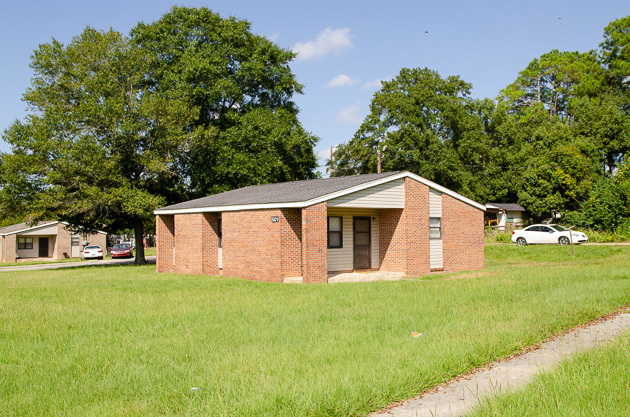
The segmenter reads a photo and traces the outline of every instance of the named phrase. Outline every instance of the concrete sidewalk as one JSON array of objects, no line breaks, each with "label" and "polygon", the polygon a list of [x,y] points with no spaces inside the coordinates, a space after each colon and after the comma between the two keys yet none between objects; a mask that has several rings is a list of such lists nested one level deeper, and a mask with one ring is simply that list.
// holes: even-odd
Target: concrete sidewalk
[{"label": "concrete sidewalk", "polygon": [[494,364],[490,368],[454,381],[420,397],[408,401],[398,406],[376,413],[371,416],[422,417],[448,417],[461,416],[468,412],[483,399],[501,393],[514,390],[527,384],[538,374],[550,370],[560,362],[577,353],[583,352],[616,338],[623,333],[630,330],[630,313],[624,312],[611,318],[573,331],[543,344],[537,349],[519,356]]},{"label": "concrete sidewalk", "polygon": [[[4,267],[0,267],[0,272],[17,271],[24,271],[45,270],[67,268],[69,268],[115,265],[126,265],[135,263],[132,257],[131,259],[118,259],[96,260],[89,260],[73,262],[66,262],[42,264]],[[154,256],[145,256],[147,263],[156,263],[156,257]]]}]

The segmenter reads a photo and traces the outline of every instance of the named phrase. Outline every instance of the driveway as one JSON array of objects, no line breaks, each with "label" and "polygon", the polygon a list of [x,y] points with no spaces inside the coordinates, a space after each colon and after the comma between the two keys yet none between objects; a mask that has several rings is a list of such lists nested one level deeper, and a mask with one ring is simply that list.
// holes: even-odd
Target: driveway
[{"label": "driveway", "polygon": [[[22,271],[43,270],[67,268],[88,267],[93,266],[116,265],[126,265],[135,263],[132,257],[131,259],[118,259],[96,260],[91,260],[72,262],[29,265],[4,267],[0,267],[0,272],[13,271]],[[145,256],[147,263],[156,263],[156,256]]]}]

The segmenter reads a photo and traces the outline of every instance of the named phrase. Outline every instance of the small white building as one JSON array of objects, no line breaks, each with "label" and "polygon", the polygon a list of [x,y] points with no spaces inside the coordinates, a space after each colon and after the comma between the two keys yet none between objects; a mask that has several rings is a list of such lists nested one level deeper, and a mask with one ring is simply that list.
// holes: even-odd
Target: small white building
[{"label": "small white building", "polygon": [[526,213],[526,209],[521,206],[521,205],[513,203],[487,203],[486,208],[485,221],[486,225],[497,226],[501,229],[505,229],[507,225],[517,226],[521,226],[527,221]]}]

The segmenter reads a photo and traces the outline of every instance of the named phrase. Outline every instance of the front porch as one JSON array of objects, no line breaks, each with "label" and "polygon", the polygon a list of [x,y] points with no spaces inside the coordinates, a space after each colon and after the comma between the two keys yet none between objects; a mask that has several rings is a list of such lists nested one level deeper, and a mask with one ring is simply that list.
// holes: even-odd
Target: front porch
[{"label": "front porch", "polygon": [[[381,281],[392,281],[405,279],[406,274],[402,272],[382,271],[368,271],[366,272],[352,272],[330,273],[327,274],[327,282],[330,283],[366,282]],[[289,278],[285,278],[283,282],[296,284],[303,283],[303,277],[291,277]]]}]

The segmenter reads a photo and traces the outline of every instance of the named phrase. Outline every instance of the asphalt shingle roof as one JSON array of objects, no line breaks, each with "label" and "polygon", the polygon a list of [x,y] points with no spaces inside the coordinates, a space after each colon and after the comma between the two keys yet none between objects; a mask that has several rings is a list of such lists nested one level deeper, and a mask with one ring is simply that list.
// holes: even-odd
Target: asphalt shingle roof
[{"label": "asphalt shingle roof", "polygon": [[495,206],[502,209],[506,211],[519,211],[524,212],[527,210],[521,206],[521,205],[513,203],[487,203],[490,205]]},{"label": "asphalt shingle roof", "polygon": [[9,226],[2,228],[0,228],[0,235],[4,235],[8,234],[33,227],[37,227],[42,226],[48,224],[55,223],[58,221],[53,221],[50,220],[46,221],[41,221],[36,224],[32,225],[30,225],[27,223],[21,223]]},{"label": "asphalt shingle roof", "polygon": [[250,186],[226,192],[180,203],[161,208],[165,210],[186,209],[239,205],[280,203],[303,202],[366,183],[398,174],[404,171],[396,171],[377,174],[367,174],[351,176],[326,178],[262,185]]}]

